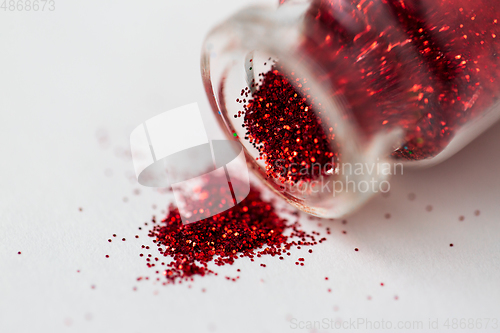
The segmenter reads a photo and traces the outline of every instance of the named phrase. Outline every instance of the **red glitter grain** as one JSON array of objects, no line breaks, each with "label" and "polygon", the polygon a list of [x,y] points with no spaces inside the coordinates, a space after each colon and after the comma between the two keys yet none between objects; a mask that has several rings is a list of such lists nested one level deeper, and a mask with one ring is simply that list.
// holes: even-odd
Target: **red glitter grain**
[{"label": "red glitter grain", "polygon": [[[312,246],[327,240],[323,238],[316,240],[314,236],[301,230],[298,222],[290,223],[285,219],[280,217],[272,203],[263,199],[259,190],[252,186],[246,199],[239,204],[224,212],[201,221],[183,225],[178,209],[173,206],[169,208],[167,216],[158,223],[153,220],[153,227],[148,234],[157,245],[157,249],[161,256],[172,259],[160,273],[166,277],[166,283],[173,283],[191,280],[194,276],[217,275],[207,264],[211,263],[220,266],[233,264],[236,259],[246,257],[252,260],[256,257],[269,256],[282,258],[284,254],[290,255],[289,250],[293,247]],[[156,267],[155,263],[150,260],[151,254],[146,259],[148,267]],[[266,267],[265,263],[260,266]],[[238,279],[228,279],[234,281]]]},{"label": "red glitter grain", "polygon": [[[465,124],[489,111],[497,102],[500,95],[500,45],[497,4],[490,0],[408,0],[347,1],[312,0],[302,22],[302,41],[297,53],[318,65],[323,71],[317,79],[318,83],[333,87],[331,95],[338,98],[352,121],[368,140],[379,132],[401,127],[405,132],[403,141],[392,153],[392,157],[413,160],[419,160],[435,156],[443,150],[454,136]],[[314,104],[314,96],[309,96],[306,80],[284,70],[276,63],[269,72],[260,74],[261,80],[242,90],[241,98],[236,101],[244,104],[244,110],[234,116],[244,116],[244,125],[247,130],[246,137],[260,152],[258,159],[265,160],[268,175],[292,183],[311,180],[316,164],[322,166],[338,158],[338,150],[333,144],[333,128],[322,127],[320,118],[321,108]],[[311,170],[305,175],[299,173],[299,167]]]},{"label": "red glitter grain", "polygon": [[[265,161],[268,176],[280,179],[282,182],[289,181],[294,184],[301,180],[308,181],[328,172],[335,168],[335,159],[339,156],[331,149],[335,134],[325,132],[322,126],[322,120],[317,116],[321,114],[320,109],[314,110],[313,101],[306,98],[308,89],[304,87],[299,92],[289,81],[301,79],[284,75],[281,68],[277,66],[268,72],[259,74],[261,78],[258,84],[258,88],[247,103],[246,99],[237,99],[239,103],[244,103],[244,111],[240,111],[234,117],[245,116],[243,125],[247,130],[245,137],[259,152],[259,158]],[[247,87],[241,91],[241,96],[248,96],[251,90]],[[301,81],[301,86],[306,83]]]},{"label": "red glitter grain", "polygon": [[443,150],[455,133],[468,121],[488,111],[496,102],[500,94],[500,54],[498,50],[500,46],[497,3],[489,0],[421,0],[347,1],[313,0],[305,16],[304,27],[305,42],[302,51],[325,69],[328,74],[325,79],[337,90],[331,94],[341,94],[353,119],[368,137],[381,130],[396,127],[405,128],[405,143],[395,150],[394,157],[416,160],[434,156]]}]

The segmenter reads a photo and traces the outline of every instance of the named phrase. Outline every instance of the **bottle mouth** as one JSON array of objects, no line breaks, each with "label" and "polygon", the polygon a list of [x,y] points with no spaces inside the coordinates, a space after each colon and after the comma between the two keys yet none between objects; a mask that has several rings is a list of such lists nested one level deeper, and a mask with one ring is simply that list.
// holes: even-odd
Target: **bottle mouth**
[{"label": "bottle mouth", "polygon": [[[322,178],[334,176],[338,167],[340,155],[333,124],[322,104],[315,99],[315,94],[311,95],[307,77],[302,77],[292,69],[288,68],[273,57],[254,51],[247,55],[245,61],[246,83],[235,100],[236,104],[228,100],[225,101],[226,109],[224,115],[234,128],[234,135],[246,144],[247,151],[266,174],[266,178],[277,183],[280,191],[299,191],[311,197],[316,191],[311,185]],[[221,87],[227,97],[232,93],[230,87]]]},{"label": "bottle mouth", "polygon": [[[208,98],[221,126],[230,138],[238,138],[243,145],[247,162],[256,175],[278,194],[298,208],[311,214],[326,217],[338,217],[350,212],[373,195],[373,191],[344,191],[348,181],[358,183],[366,180],[367,174],[354,174],[352,166],[357,163],[383,164],[395,140],[402,134],[398,130],[368,141],[358,130],[344,107],[341,94],[332,94],[335,90],[320,78],[327,75],[315,62],[299,52],[301,19],[308,6],[300,5],[280,6],[280,11],[274,8],[252,7],[238,13],[212,31],[205,42],[202,54],[202,75]],[[346,174],[342,167],[346,163],[352,165]],[[379,183],[386,180],[385,175],[376,175]]]}]

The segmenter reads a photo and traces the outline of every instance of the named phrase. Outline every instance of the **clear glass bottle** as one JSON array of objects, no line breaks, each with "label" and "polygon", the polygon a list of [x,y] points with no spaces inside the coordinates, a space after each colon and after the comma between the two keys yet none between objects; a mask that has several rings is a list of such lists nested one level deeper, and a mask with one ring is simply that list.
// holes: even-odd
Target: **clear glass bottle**
[{"label": "clear glass bottle", "polygon": [[[440,162],[454,154],[500,118],[498,102],[500,88],[500,29],[497,19],[500,14],[500,7],[490,0],[345,0],[282,0],[277,7],[249,7],[237,13],[211,31],[203,45],[201,65],[206,92],[212,107],[230,138],[239,138],[245,149],[247,163],[264,182],[289,202],[305,212],[324,217],[338,217],[353,211],[376,193],[386,189],[388,177],[408,166],[429,166]],[[331,150],[335,152],[331,165],[320,172],[319,176],[291,180],[289,167],[287,176],[274,172],[272,154],[258,149],[244,137],[262,140],[267,144],[270,139],[254,138],[265,128],[275,132],[274,146],[285,132],[276,127],[276,118],[269,120],[263,117],[259,132],[249,128],[246,112],[256,96],[262,96],[261,88],[273,71],[290,84],[315,114],[322,132],[326,134]],[[283,150],[291,144],[283,138]],[[307,158],[307,167],[314,164]]]}]

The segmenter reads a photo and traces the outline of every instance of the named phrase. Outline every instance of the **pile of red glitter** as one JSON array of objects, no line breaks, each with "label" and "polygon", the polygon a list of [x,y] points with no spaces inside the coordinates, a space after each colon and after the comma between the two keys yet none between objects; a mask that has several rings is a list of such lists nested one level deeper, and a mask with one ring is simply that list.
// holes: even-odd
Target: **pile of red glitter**
[{"label": "pile of red glitter", "polygon": [[[264,255],[275,256],[282,260],[287,256],[292,255],[289,251],[292,247],[309,246],[315,245],[325,240],[325,238],[316,241],[317,232],[309,234],[300,229],[298,222],[289,223],[278,215],[272,202],[263,200],[260,191],[252,187],[248,196],[245,200],[231,209],[219,214],[198,222],[183,225],[178,209],[171,205],[165,219],[155,224],[149,235],[157,245],[160,257],[153,257],[150,253],[146,259],[148,267],[159,269],[156,273],[165,275],[168,283],[173,283],[191,278],[196,275],[217,274],[207,266],[212,261],[219,266],[231,264],[238,258],[246,257],[253,260]],[[166,264],[160,260],[161,256],[171,258],[170,262]]]}]

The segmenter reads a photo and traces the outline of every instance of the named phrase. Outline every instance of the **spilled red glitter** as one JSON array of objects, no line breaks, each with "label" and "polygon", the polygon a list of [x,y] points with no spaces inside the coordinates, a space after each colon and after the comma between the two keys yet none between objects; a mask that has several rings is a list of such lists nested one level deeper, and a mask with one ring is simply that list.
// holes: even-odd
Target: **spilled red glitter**
[{"label": "spilled red glitter", "polygon": [[311,246],[323,242],[326,238],[316,239],[320,234],[314,231],[310,234],[300,229],[298,222],[290,223],[278,215],[272,203],[262,199],[260,191],[252,187],[247,198],[239,204],[229,210],[196,223],[182,224],[178,209],[171,205],[165,219],[158,223],[153,220],[154,227],[149,231],[149,235],[157,245],[161,257],[168,257],[172,259],[167,265],[157,257],[153,258],[150,253],[146,259],[148,267],[159,269],[155,272],[165,275],[167,281],[164,284],[188,280],[195,275],[204,276],[210,274],[218,274],[207,266],[211,262],[218,266],[229,265],[233,264],[236,259],[246,257],[253,261],[255,257],[259,258],[265,255],[283,258],[282,255],[292,255],[289,251],[292,247]]}]

